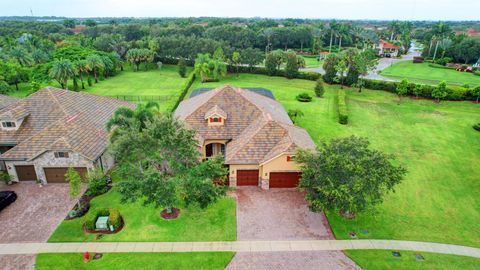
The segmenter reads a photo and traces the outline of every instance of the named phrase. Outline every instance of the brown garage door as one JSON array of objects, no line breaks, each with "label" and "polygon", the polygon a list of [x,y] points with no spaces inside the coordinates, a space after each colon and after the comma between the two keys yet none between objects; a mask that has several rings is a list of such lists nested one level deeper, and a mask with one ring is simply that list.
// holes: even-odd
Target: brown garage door
[{"label": "brown garage door", "polygon": [[[69,168],[62,167],[64,168],[44,168],[46,179],[48,183],[62,183],[66,182],[66,180],[65,175],[68,169]],[[86,177],[87,173],[87,169],[84,167],[76,167],[75,170],[77,170],[82,178],[83,179]]]},{"label": "brown garage door", "polygon": [[258,186],[259,172],[259,170],[237,170],[237,186]]},{"label": "brown garage door", "polygon": [[269,187],[272,188],[293,188],[298,186],[299,181],[301,177],[301,173],[299,172],[271,172],[270,174]]},{"label": "brown garage door", "polygon": [[19,181],[33,181],[37,180],[37,177],[34,166],[32,165],[15,165],[15,167]]}]

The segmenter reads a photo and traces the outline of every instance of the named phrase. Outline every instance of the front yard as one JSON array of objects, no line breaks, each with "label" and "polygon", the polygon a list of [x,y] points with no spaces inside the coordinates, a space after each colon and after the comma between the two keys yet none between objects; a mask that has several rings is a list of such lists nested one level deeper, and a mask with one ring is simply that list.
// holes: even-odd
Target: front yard
[{"label": "front yard", "polygon": [[144,206],[141,202],[129,203],[124,204],[120,203],[120,195],[114,188],[107,193],[96,198],[91,201],[91,207],[89,211],[100,208],[110,207],[119,209],[125,223],[124,228],[116,234],[105,234],[100,240],[95,240],[96,234],[86,234],[82,229],[85,217],[72,220],[68,220],[63,221],[47,241],[52,242],[70,242],[103,241],[109,242],[118,241],[134,241],[138,242],[155,241],[159,242],[164,241],[213,241],[236,240],[236,227],[235,210],[236,204],[233,198],[223,198],[205,209],[201,209],[197,207],[181,207],[181,214],[176,220],[166,220],[160,217],[160,213],[161,209],[155,209],[152,205]]},{"label": "front yard", "polygon": [[72,269],[81,270],[114,270],[135,269],[154,270],[159,269],[166,270],[189,269],[221,270],[225,268],[232,258],[234,254],[233,252],[192,252],[190,253],[105,253],[100,260],[91,261],[87,263],[84,260],[82,253],[46,253],[38,255],[36,261],[36,270],[68,270]]}]

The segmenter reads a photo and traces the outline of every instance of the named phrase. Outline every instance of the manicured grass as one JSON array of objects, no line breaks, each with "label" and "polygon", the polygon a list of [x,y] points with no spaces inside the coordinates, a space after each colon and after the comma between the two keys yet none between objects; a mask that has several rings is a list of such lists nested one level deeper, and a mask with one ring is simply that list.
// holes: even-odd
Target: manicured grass
[{"label": "manicured grass", "polygon": [[[346,221],[336,213],[327,213],[337,239],[347,239],[349,231],[356,231],[360,238],[403,239],[440,242],[479,246],[480,241],[480,230],[474,230],[480,221],[480,181],[478,181],[478,165],[480,161],[480,134],[471,127],[480,119],[480,106],[470,102],[443,102],[438,104],[428,100],[417,100],[406,98],[397,106],[397,96],[387,92],[366,90],[360,93],[352,89],[347,90],[347,105],[349,116],[349,124],[345,126],[338,124],[335,100],[337,86],[326,86],[325,98],[315,98],[309,103],[301,103],[295,100],[295,96],[302,92],[309,92],[313,96],[314,82],[302,80],[288,80],[284,78],[247,74],[228,76],[220,82],[202,84],[197,81],[192,89],[203,87],[213,87],[229,83],[241,87],[263,87],[272,90],[277,100],[281,102],[286,109],[299,109],[304,112],[304,117],[298,119],[298,125],[305,128],[316,142],[342,136],[356,135],[366,137],[370,140],[372,147],[397,156],[399,162],[409,170],[403,182],[396,187],[396,192],[389,194],[375,212],[361,214],[354,220]],[[360,234],[365,230],[369,230],[367,235]]]},{"label": "manicured grass", "polygon": [[104,253],[101,259],[86,263],[82,253],[49,253],[39,254],[36,259],[36,270],[69,270],[73,269],[80,270],[113,270],[136,269],[153,270],[160,269],[164,270],[191,269],[216,269],[220,270],[225,268],[233,257],[234,252],[191,252],[189,253]]},{"label": "manicured grass", "polygon": [[130,69],[121,72],[115,76],[100,82],[87,89],[87,92],[105,96],[113,96],[122,99],[125,95],[128,101],[137,101],[137,97],[127,97],[130,96],[152,96],[151,98],[155,101],[159,102],[163,112],[171,109],[179,95],[182,87],[186,80],[186,78],[181,78],[178,73],[178,67],[173,65],[163,65],[161,70],[155,69],[151,69],[147,71],[142,70],[134,72]]},{"label": "manicured grass", "polygon": [[306,68],[307,67],[318,67],[322,65],[323,65],[323,61],[317,61],[317,57],[319,56],[303,56],[303,58],[305,61]]},{"label": "manicured grass", "polygon": [[124,229],[116,234],[105,235],[99,240],[95,240],[95,234],[85,234],[82,229],[84,218],[80,218],[62,222],[50,237],[49,242],[72,242],[95,241],[213,241],[236,240],[236,223],[235,212],[236,202],[231,198],[223,198],[205,209],[201,209],[193,206],[189,207],[181,207],[181,214],[176,220],[166,220],[160,217],[160,213],[161,209],[155,209],[152,205],[144,206],[141,202],[129,203],[124,204],[120,203],[120,194],[113,189],[111,191],[92,200],[90,211],[99,208],[111,207],[119,209],[125,223]]},{"label": "manicured grass", "polygon": [[412,81],[434,84],[444,80],[448,83],[452,83],[462,85],[466,83],[473,85],[480,85],[480,76],[473,75],[472,73],[460,72],[449,69],[435,68],[428,66],[428,63],[419,63],[415,64],[411,61],[402,61],[396,63],[389,67],[381,71],[381,74],[385,76],[400,79],[405,78]]},{"label": "manicured grass", "polygon": [[[369,270],[421,270],[454,270],[458,269],[467,270],[472,270],[479,269],[480,259],[476,258],[453,255],[429,253],[421,252],[401,251],[401,257],[396,257],[392,256],[392,251],[388,250],[345,250],[346,255],[353,259],[362,269]],[[417,261],[415,257],[416,254],[421,254],[425,260]]]}]

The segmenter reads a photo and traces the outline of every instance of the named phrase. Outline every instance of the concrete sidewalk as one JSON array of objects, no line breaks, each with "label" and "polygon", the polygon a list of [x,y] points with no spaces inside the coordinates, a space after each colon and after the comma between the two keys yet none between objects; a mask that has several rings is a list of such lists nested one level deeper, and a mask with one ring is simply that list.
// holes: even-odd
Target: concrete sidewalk
[{"label": "concrete sidewalk", "polygon": [[20,243],[0,244],[0,255],[32,254],[47,253],[92,252],[166,252],[219,251],[248,252],[273,252],[296,251],[329,251],[355,249],[378,249],[418,251],[459,255],[480,258],[480,248],[428,242],[405,241],[395,240],[311,240],[307,241],[243,241],[221,242],[106,242],[64,243]]}]

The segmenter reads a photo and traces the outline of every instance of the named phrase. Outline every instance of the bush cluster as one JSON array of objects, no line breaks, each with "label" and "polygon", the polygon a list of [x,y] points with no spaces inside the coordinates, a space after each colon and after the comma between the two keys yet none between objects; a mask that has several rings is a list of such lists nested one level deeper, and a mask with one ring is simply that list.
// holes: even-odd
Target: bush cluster
[{"label": "bush cluster", "polygon": [[[475,100],[476,98],[473,88],[466,89],[466,88],[460,86],[456,86],[448,85],[446,91],[447,89],[447,96],[443,99],[456,101],[463,100]],[[398,82],[393,82],[377,80],[364,79],[365,84],[365,88],[373,90],[380,90],[387,91],[392,93],[396,93],[396,89],[398,85]],[[415,88],[419,85],[415,83],[408,83],[408,90],[407,94],[410,95],[426,98],[432,98],[432,91],[438,86],[424,85],[421,86],[421,91],[416,92]]]},{"label": "bush cluster", "polygon": [[339,123],[345,125],[348,123],[348,115],[346,101],[346,92],[343,90],[339,90],[338,93],[338,107]]},{"label": "bush cluster", "polygon": [[121,216],[119,210],[114,208],[110,208],[109,211],[109,225],[112,225],[114,228],[115,229],[119,227],[120,227],[121,223]]},{"label": "bush cluster", "polygon": [[296,96],[296,99],[301,102],[309,102],[313,99],[312,98],[309,94],[304,92],[305,93],[302,93]]}]

